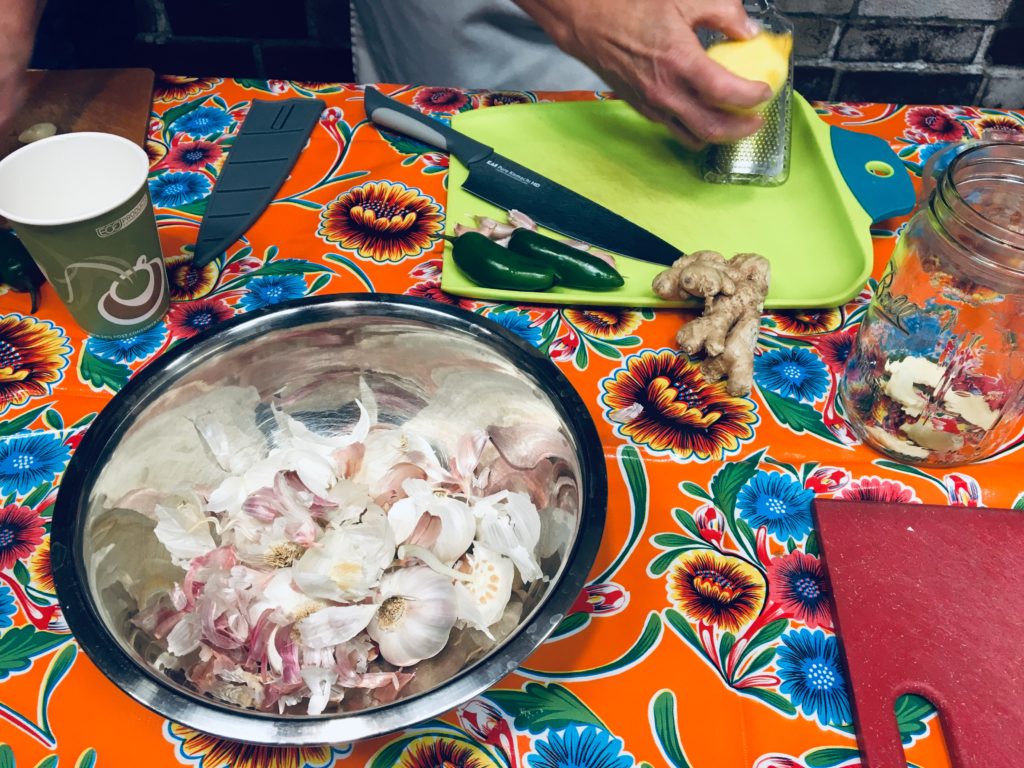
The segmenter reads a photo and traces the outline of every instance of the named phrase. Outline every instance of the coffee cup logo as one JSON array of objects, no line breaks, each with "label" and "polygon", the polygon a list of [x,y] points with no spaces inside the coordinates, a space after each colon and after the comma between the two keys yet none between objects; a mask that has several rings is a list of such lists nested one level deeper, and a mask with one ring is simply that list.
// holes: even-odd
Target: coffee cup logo
[{"label": "coffee cup logo", "polygon": [[161,310],[166,289],[166,274],[162,260],[159,256],[151,258],[141,254],[133,266],[125,269],[120,265],[101,263],[98,258],[88,262],[75,262],[64,269],[64,280],[57,280],[67,287],[66,303],[73,304],[75,297],[72,281],[79,271],[88,270],[109,272],[117,275],[97,302],[96,309],[103,319],[115,325],[130,326],[142,323],[152,318]]}]

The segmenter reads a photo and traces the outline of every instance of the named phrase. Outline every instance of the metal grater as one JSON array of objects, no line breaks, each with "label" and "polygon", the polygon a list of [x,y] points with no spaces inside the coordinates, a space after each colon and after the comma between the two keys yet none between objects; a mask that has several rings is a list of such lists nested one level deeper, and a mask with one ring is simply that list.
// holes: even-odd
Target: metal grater
[{"label": "metal grater", "polygon": [[707,150],[703,163],[703,175],[705,180],[720,183],[747,184],[774,186],[784,183],[789,171],[789,147],[791,136],[792,71],[789,79],[777,96],[761,113],[764,120],[763,127],[750,136],[734,143],[712,146]]}]

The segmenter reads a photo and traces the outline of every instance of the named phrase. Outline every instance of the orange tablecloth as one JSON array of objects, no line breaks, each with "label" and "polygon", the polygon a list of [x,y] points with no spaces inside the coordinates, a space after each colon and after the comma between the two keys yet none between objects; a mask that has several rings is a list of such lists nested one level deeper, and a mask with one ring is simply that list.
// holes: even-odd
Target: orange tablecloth
[{"label": "orange tablecloth", "polygon": [[[360,88],[323,84],[163,77],[157,84],[150,127],[151,186],[175,301],[165,323],[132,339],[115,342],[85,338],[48,288],[34,317],[25,294],[0,295],[0,494],[6,497],[0,510],[0,743],[0,765],[115,765],[296,768],[334,765],[485,768],[626,768],[631,765],[766,768],[858,765],[853,727],[809,508],[813,496],[1009,506],[1023,499],[1019,458],[1011,452],[960,471],[922,471],[890,462],[855,443],[834,403],[837,381],[871,288],[841,310],[769,313],[763,319],[754,394],[737,399],[703,381],[695,364],[672,348],[680,313],[503,306],[454,299],[438,290],[447,158],[396,136],[383,136],[365,119]],[[259,749],[215,739],[164,721],[136,704],[107,681],[78,649],[55,607],[46,528],[61,472],[89,422],[131,375],[172,345],[233,314],[298,296],[369,290],[417,295],[470,308],[505,325],[549,354],[590,405],[606,449],[610,487],[609,520],[591,582],[549,643],[488,693],[439,720],[391,737],[356,745],[288,750]],[[329,105],[279,198],[221,262],[196,270],[190,257],[205,199],[252,99],[316,95]],[[910,107],[876,104],[819,104],[824,121],[885,137],[915,174],[938,143],[978,134],[988,124],[1024,132],[1024,115],[963,107]],[[529,100],[594,98],[594,94],[499,93],[390,86],[385,91],[435,116]],[[907,697],[896,708],[911,762],[924,768],[947,765],[936,716],[926,702]],[[874,232],[877,277],[903,221],[890,221]],[[643,416],[623,426],[608,413],[636,402],[643,404]],[[382,229],[372,221],[386,209],[410,214]]]}]

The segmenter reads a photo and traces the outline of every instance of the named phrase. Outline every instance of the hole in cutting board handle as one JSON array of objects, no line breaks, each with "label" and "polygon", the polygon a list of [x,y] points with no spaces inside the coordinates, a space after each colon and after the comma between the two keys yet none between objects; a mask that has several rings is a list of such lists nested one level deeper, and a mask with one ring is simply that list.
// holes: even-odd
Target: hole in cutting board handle
[{"label": "hole in cutting board handle", "polygon": [[[902,744],[907,766],[918,766],[922,764],[920,751],[917,756],[917,761],[912,760],[910,753],[916,744],[926,739],[932,745],[927,749],[930,755],[935,749],[935,744],[941,744],[947,766],[951,765],[946,737],[943,727],[941,711],[926,696],[908,693],[899,696],[893,707],[893,714],[902,735],[910,737],[909,741]],[[928,760],[923,764],[932,764]]]},{"label": "hole in cutting board handle", "polygon": [[872,175],[884,178],[891,177],[895,172],[892,166],[884,161],[874,160],[865,164],[865,169]]}]

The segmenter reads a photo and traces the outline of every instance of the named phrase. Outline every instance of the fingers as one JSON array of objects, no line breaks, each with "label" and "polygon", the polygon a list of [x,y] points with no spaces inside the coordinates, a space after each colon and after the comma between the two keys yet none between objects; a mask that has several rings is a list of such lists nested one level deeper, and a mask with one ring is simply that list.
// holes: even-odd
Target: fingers
[{"label": "fingers", "polygon": [[710,103],[726,108],[753,109],[770,100],[773,92],[767,83],[738,77],[710,58],[702,52],[688,63],[687,82]]},{"label": "fingers", "polygon": [[673,131],[688,146],[692,145],[691,137],[700,145],[708,143],[716,144],[733,142],[750,135],[760,128],[763,122],[759,115],[741,115],[722,110],[708,103],[705,97],[687,84],[680,83],[674,88],[659,88],[648,100],[648,105]]}]

